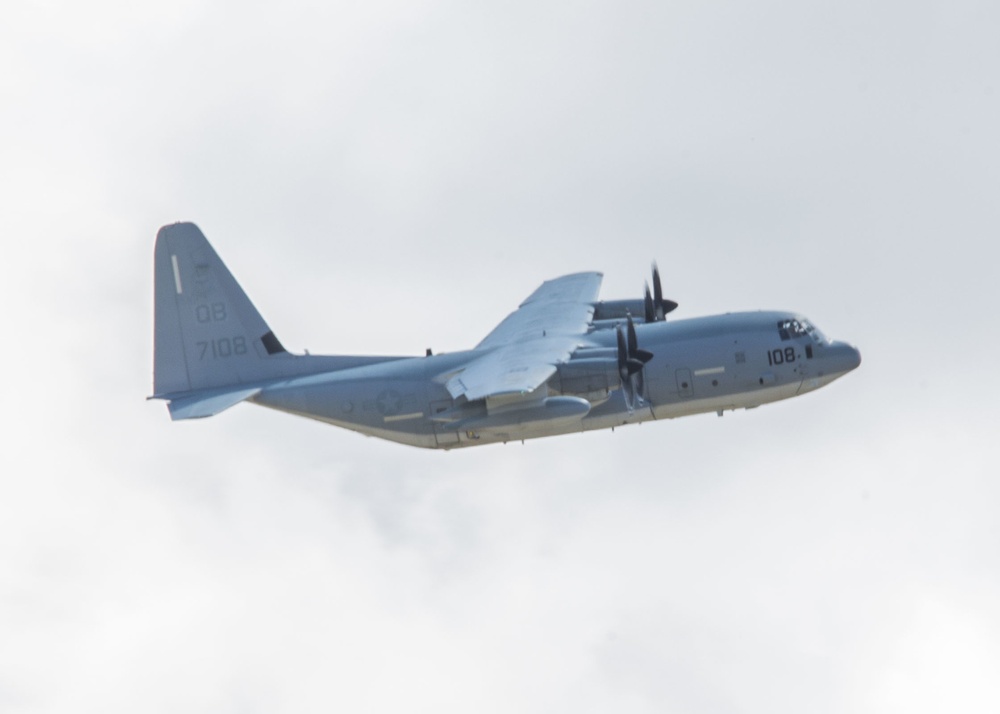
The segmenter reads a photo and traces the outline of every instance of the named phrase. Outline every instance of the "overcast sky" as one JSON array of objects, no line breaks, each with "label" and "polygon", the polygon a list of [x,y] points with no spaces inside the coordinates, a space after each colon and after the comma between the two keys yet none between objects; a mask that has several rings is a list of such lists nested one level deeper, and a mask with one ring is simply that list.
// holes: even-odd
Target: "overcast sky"
[{"label": "overcast sky", "polygon": [[[0,461],[0,710],[7,712],[768,712],[993,712],[1000,708],[1000,486],[997,245],[1000,222],[1000,7],[994,2],[503,2],[297,2],[13,2],[0,25],[0,194],[5,331]],[[190,219],[203,229],[286,346],[298,352],[418,354],[471,347],[543,280],[580,269],[605,272],[604,297],[638,297],[655,258],[680,318],[761,307],[802,311],[832,337],[858,344],[865,361],[857,372],[814,394],[757,410],[450,453],[419,451],[243,404],[211,420],[172,424],[162,403],[143,401],[152,388],[152,247],[157,228]]]}]

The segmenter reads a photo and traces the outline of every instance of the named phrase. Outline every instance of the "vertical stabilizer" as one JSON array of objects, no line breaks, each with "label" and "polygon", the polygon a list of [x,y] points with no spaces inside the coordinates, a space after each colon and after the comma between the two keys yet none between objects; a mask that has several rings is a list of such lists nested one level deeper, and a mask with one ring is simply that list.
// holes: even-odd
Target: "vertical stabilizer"
[{"label": "vertical stabilizer", "polygon": [[178,223],[161,228],[156,238],[155,259],[154,394],[158,396],[199,390],[232,387],[279,376],[292,358],[282,346],[197,226],[192,223]]}]

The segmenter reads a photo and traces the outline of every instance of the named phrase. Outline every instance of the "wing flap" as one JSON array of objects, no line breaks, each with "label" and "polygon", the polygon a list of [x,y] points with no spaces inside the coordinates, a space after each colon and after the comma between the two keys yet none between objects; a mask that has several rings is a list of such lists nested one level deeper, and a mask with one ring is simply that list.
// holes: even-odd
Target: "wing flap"
[{"label": "wing flap", "polygon": [[556,365],[568,359],[579,343],[579,337],[553,337],[526,342],[521,342],[498,348],[471,362],[460,372],[449,378],[445,385],[453,399],[463,395],[470,400],[513,394],[524,394],[534,391],[548,380],[556,371]]},{"label": "wing flap", "polygon": [[546,281],[525,300],[516,311],[507,316],[475,349],[482,355],[471,360],[461,371],[447,376],[444,384],[454,400],[462,396],[471,401],[491,397],[528,394],[538,389],[556,372],[557,365],[569,359],[589,329],[602,279],[602,273],[590,272],[569,275]]}]

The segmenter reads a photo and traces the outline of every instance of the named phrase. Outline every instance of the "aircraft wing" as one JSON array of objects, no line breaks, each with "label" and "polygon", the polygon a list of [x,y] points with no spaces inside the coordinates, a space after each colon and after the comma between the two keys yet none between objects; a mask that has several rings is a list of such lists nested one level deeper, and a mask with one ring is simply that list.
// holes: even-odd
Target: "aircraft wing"
[{"label": "aircraft wing", "polygon": [[450,376],[444,384],[454,399],[464,395],[468,400],[532,392],[547,381],[556,371],[556,365],[568,359],[589,329],[603,276],[595,271],[569,275],[546,281],[477,345],[476,350],[484,352],[483,356],[474,359],[459,372]]}]

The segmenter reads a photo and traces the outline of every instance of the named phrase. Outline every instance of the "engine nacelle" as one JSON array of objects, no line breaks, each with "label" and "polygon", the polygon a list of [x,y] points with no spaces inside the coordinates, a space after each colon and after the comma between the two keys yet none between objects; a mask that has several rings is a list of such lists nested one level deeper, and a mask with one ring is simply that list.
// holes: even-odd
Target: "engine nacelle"
[{"label": "engine nacelle", "polygon": [[617,359],[613,358],[585,358],[583,359],[574,359],[566,363],[558,365],[556,374],[549,381],[549,389],[563,395],[581,397],[593,404],[599,404],[610,398],[612,392],[618,389],[621,383]]},{"label": "engine nacelle", "polygon": [[642,322],[645,311],[644,301],[641,299],[626,299],[624,300],[614,300],[600,301],[594,304],[595,312],[594,310],[593,321],[612,320],[623,320],[630,315],[638,322]]}]

